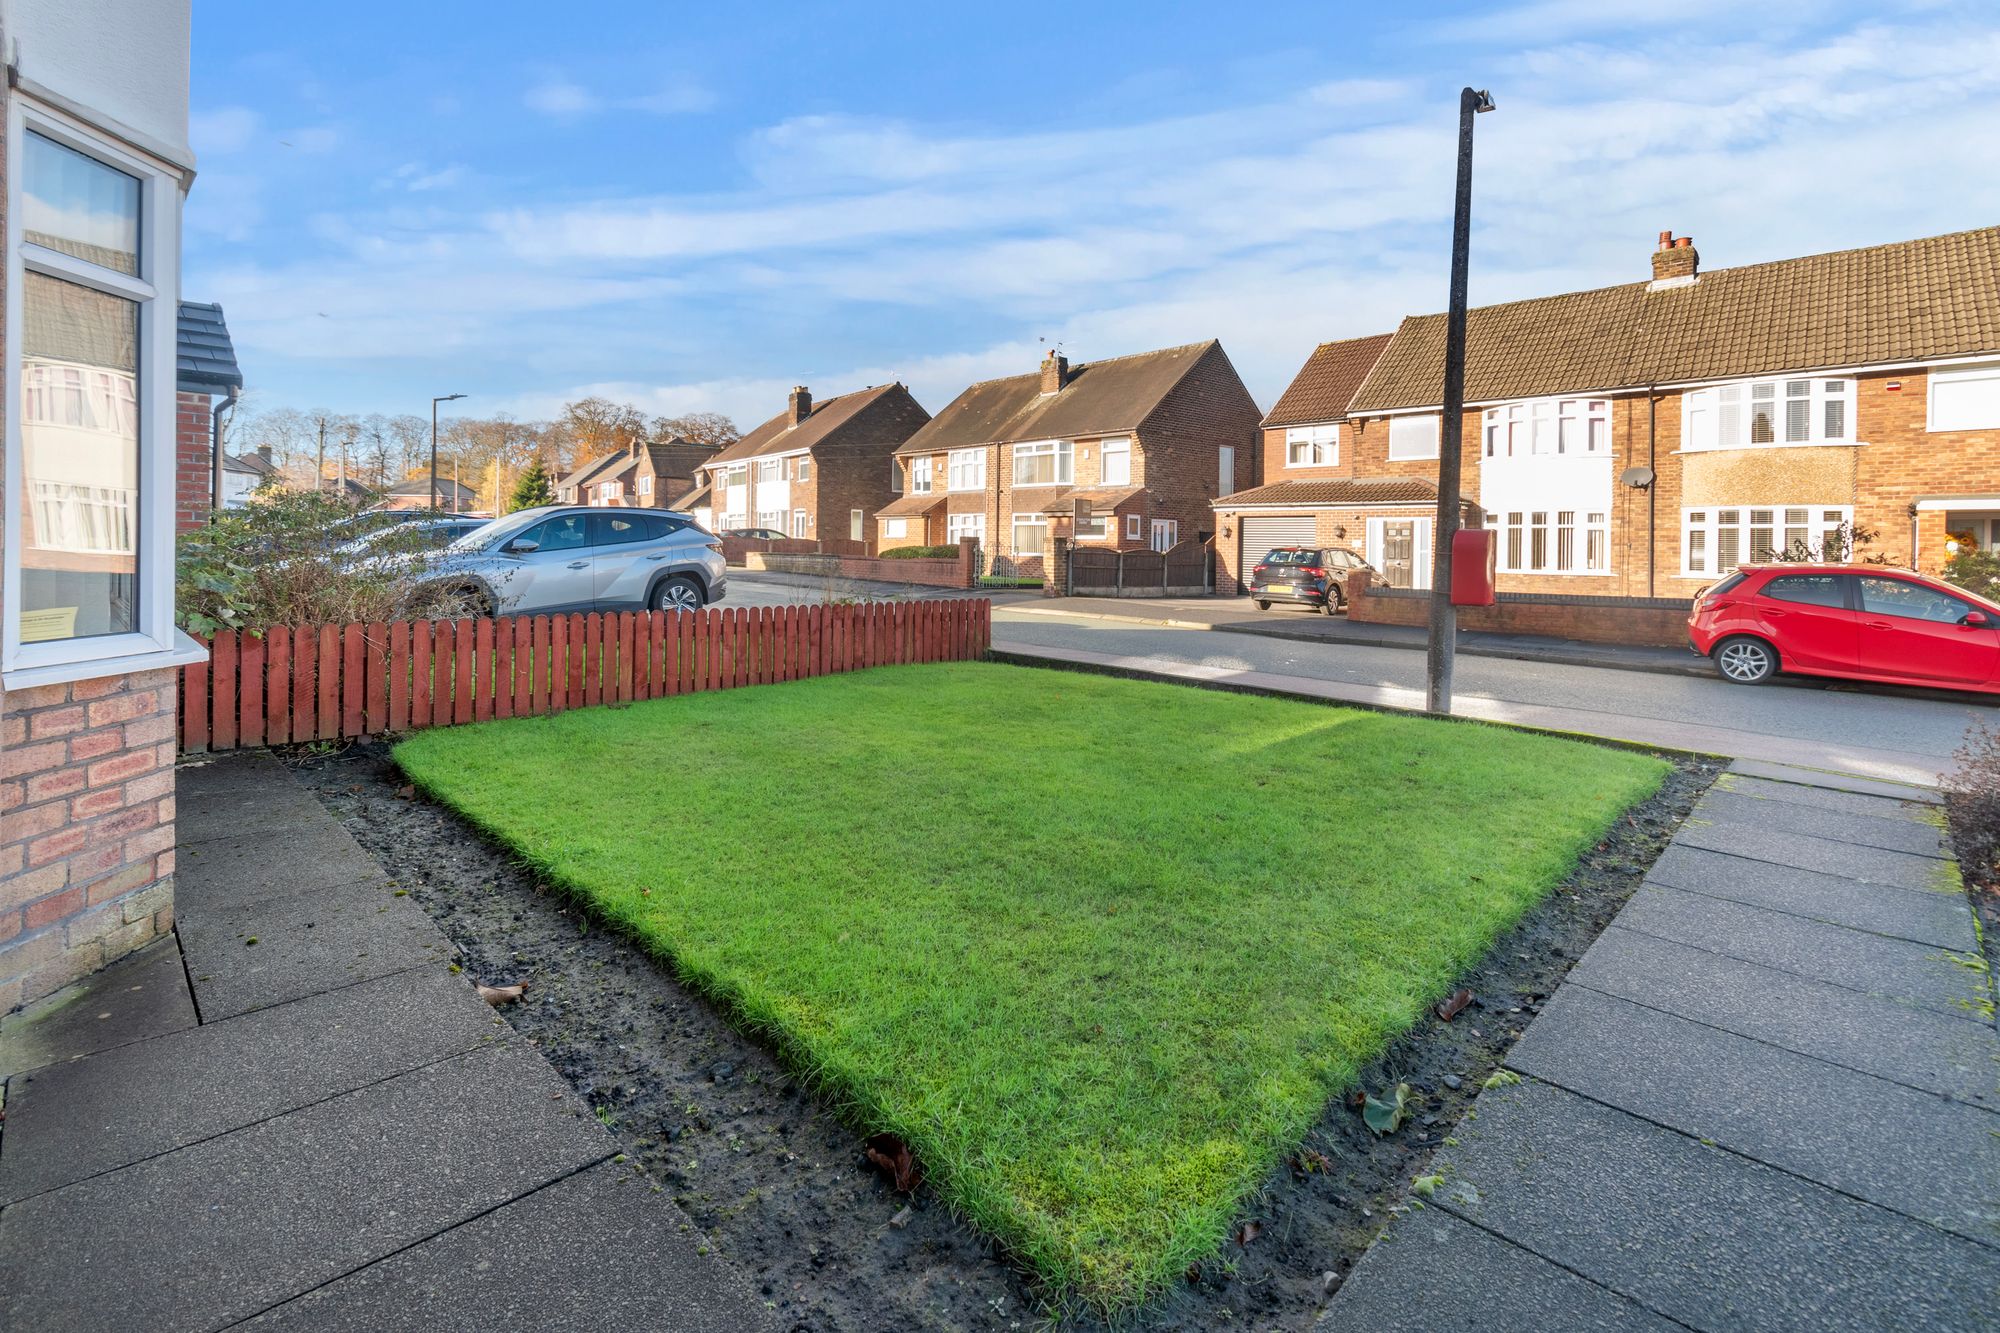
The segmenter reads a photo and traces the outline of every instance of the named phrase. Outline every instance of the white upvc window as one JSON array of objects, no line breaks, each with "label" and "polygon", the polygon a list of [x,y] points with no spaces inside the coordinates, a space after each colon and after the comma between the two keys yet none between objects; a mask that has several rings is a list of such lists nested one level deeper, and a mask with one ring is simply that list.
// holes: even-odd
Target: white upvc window
[{"label": "white upvc window", "polygon": [[1340,427],[1336,424],[1290,427],[1286,433],[1286,467],[1317,467],[1338,465],[1339,459],[1339,441]]},{"label": "white upvc window", "polygon": [[891,518],[882,520],[882,535],[885,540],[901,540],[907,538],[908,522],[905,518]]},{"label": "white upvc window", "polygon": [[1512,573],[1604,575],[1610,572],[1608,514],[1602,510],[1509,510],[1491,515],[1491,524],[1496,533],[1498,571]]},{"label": "white upvc window", "polygon": [[1115,534],[1115,523],[1112,515],[1100,510],[1094,510],[1088,522],[1076,527],[1075,538],[1080,541],[1102,541]]},{"label": "white upvc window", "polygon": [[1131,465],[1131,441],[1129,437],[1114,437],[1101,440],[1101,485],[1130,485],[1132,476]]},{"label": "white upvc window", "polygon": [[1390,419],[1387,449],[1387,457],[1391,460],[1411,460],[1434,459],[1439,457],[1440,417],[1434,414],[1394,417]]},{"label": "white upvc window", "polygon": [[982,447],[950,451],[948,458],[947,478],[949,491],[983,490],[986,484],[987,460],[987,450]]},{"label": "white upvc window", "polygon": [[2000,428],[2000,361],[1979,364],[1935,369],[1929,372],[1927,429],[1933,432]]},{"label": "white upvc window", "polygon": [[764,510],[757,512],[757,521],[756,526],[775,531],[784,531],[784,515],[782,510]]},{"label": "white upvc window", "polygon": [[804,508],[793,509],[792,520],[792,537],[802,539],[808,537],[809,533],[808,513]]},{"label": "white upvc window", "polygon": [[1854,416],[1855,382],[1850,378],[1791,377],[1742,381],[1686,391],[1682,398],[1682,449],[1688,451],[1855,443]]},{"label": "white upvc window", "polygon": [[1046,551],[1049,520],[1047,515],[1029,512],[1017,512],[1012,519],[1012,551],[1015,556],[1038,556]]},{"label": "white upvc window", "polygon": [[1067,440],[1046,440],[1016,444],[1013,448],[1013,485],[1020,487],[1073,484],[1073,444]]},{"label": "white upvc window", "polygon": [[1126,540],[1138,540],[1143,534],[1143,519],[1141,515],[1136,513],[1127,515],[1126,524]]},{"label": "white upvc window", "polygon": [[948,543],[955,545],[965,537],[972,537],[983,546],[985,542],[985,515],[981,513],[961,513],[947,515],[946,532]]},{"label": "white upvc window", "polygon": [[5,496],[16,520],[6,521],[0,588],[0,663],[9,689],[200,660],[200,649],[174,628],[175,392],[180,196],[178,173],[16,93],[6,123],[5,358]]},{"label": "white upvc window", "polygon": [[803,482],[811,480],[813,473],[813,459],[808,455],[801,455],[796,459],[795,474],[796,480]]},{"label": "white upvc window", "polygon": [[636,493],[643,497],[650,497],[653,492],[653,477],[649,474],[642,474],[636,480]]},{"label": "white upvc window", "polygon": [[928,457],[912,459],[909,465],[909,491],[914,494],[931,494],[933,489],[933,460]]},{"label": "white upvc window", "polygon": [[1502,458],[1536,455],[1555,456],[1591,456],[1609,453],[1611,432],[1611,405],[1608,399],[1578,398],[1550,398],[1501,404],[1483,411],[1483,457]]},{"label": "white upvc window", "polygon": [[1850,506],[1768,504],[1707,506],[1682,510],[1682,573],[1689,577],[1727,574],[1742,564],[1763,562],[1785,553],[1812,560],[1844,560],[1850,555],[1852,510]]},{"label": "white upvc window", "polygon": [[777,459],[757,460],[755,467],[755,478],[758,483],[777,482],[783,480],[783,460]]}]

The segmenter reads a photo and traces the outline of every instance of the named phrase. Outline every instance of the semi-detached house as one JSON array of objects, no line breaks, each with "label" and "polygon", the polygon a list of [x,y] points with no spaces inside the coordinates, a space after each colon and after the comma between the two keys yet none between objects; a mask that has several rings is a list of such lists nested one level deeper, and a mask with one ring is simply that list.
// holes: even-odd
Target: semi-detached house
[{"label": "semi-detached house", "polygon": [[[1050,352],[1036,373],[974,383],[899,449],[901,497],[880,512],[880,547],[953,544],[968,536],[978,540],[996,569],[1039,575],[1053,535],[1117,549],[1168,549],[1183,541],[1205,541],[1215,528],[1210,502],[1255,480],[1258,409],[1218,341],[1210,341],[1071,366],[1065,357]],[[1090,503],[1090,524],[1072,534],[1078,501]]]},{"label": "semi-detached house", "polygon": [[785,409],[712,457],[701,467],[703,491],[687,501],[699,521],[716,531],[748,527],[769,528],[795,538],[831,543],[851,543],[865,551],[879,510],[893,499],[894,451],[931,418],[903,384],[891,382],[817,402],[803,385],[792,390]]},{"label": "semi-detached house", "polygon": [[[1469,313],[1462,469],[1469,521],[1495,529],[1502,591],[1680,599],[1735,566],[1793,548],[1838,557],[1851,533],[1862,537],[1853,551],[1933,571],[1946,559],[1948,534],[2000,544],[2000,227],[1707,272],[1690,240],[1662,232],[1647,281],[1475,309]],[[1406,318],[1356,385],[1337,421],[1338,467],[1361,479],[1403,474],[1433,484],[1445,316]],[[1342,528],[1379,570],[1398,558],[1374,522],[1352,525],[1352,496],[1313,500],[1300,491],[1298,504],[1256,510],[1257,494],[1226,497],[1216,507],[1228,537],[1218,564],[1240,569],[1269,529],[1248,526],[1251,517],[1309,519],[1320,536]],[[1418,586],[1429,553],[1418,547],[1409,584]],[[1273,417],[1266,438],[1292,430]]]},{"label": "semi-detached house", "polygon": [[662,442],[639,441],[586,462],[562,478],[555,487],[557,502],[605,507],[684,508],[699,488],[698,478],[704,465],[717,453],[717,447],[674,437]]}]

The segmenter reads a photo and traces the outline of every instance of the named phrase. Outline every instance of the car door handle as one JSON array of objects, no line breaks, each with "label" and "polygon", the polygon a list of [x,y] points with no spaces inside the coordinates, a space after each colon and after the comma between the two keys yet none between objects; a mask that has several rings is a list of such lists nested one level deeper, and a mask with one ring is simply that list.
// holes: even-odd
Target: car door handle
[{"label": "car door handle", "polygon": [[646,555],[645,560],[657,562],[666,558],[668,553],[663,552]]},{"label": "car door handle", "polygon": [[573,570],[586,568],[590,565],[588,561],[577,561],[569,563],[566,567]]},{"label": "car door handle", "polygon": [[1877,620],[1863,622],[1864,628],[1889,629],[1894,627],[1890,622]]}]

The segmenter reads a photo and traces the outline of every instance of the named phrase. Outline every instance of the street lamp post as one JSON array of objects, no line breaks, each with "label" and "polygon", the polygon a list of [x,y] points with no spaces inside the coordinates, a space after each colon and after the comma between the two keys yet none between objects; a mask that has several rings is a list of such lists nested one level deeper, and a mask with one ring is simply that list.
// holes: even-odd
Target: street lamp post
[{"label": "street lamp post", "polygon": [[1451,600],[1452,544],[1459,527],[1470,214],[1474,116],[1495,109],[1490,93],[1468,87],[1461,91],[1454,219],[1441,413],[1437,511],[1433,540],[1433,566],[1427,653],[1428,678],[1427,709],[1435,713],[1450,713],[1457,615]]},{"label": "street lamp post", "polygon": [[439,508],[438,499],[438,404],[445,401],[454,401],[466,397],[461,393],[432,398],[433,414],[430,455],[430,507],[434,512]]}]

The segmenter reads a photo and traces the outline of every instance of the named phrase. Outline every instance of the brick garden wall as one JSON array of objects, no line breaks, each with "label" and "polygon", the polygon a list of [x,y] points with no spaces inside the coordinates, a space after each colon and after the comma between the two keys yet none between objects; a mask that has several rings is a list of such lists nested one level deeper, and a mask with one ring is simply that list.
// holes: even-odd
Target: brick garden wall
[{"label": "brick garden wall", "polygon": [[211,457],[212,425],[210,396],[180,391],[176,396],[176,532],[185,532],[199,528],[207,522],[212,509],[213,485]]},{"label": "brick garden wall", "polygon": [[[1549,636],[1587,642],[1665,647],[1685,647],[1688,600],[1503,592],[1492,607],[1459,606],[1458,625],[1468,631]],[[1347,579],[1349,621],[1422,627],[1428,623],[1429,593],[1391,590],[1374,585],[1367,571],[1357,571]]]},{"label": "brick garden wall", "polygon": [[961,541],[958,557],[947,559],[884,559],[875,557],[751,551],[745,555],[747,569],[764,570],[817,577],[830,577],[954,588],[971,588],[977,585],[979,546],[969,539]]},{"label": "brick garden wall", "polygon": [[42,997],[148,943],[172,928],[176,672],[163,670],[8,692],[0,698],[0,1012]]}]

